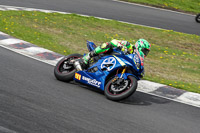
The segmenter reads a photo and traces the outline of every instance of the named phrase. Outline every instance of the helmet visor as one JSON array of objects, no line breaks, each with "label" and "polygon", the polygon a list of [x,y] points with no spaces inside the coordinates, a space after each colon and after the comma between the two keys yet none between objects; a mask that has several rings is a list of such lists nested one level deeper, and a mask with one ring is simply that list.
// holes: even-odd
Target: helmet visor
[{"label": "helmet visor", "polygon": [[142,53],[143,51],[145,58],[147,56],[150,50],[145,48],[142,48]]}]

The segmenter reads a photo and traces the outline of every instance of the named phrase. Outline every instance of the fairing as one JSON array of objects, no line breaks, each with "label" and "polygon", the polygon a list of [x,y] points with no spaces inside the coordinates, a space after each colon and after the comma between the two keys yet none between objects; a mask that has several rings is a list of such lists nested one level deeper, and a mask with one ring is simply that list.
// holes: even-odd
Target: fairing
[{"label": "fairing", "polygon": [[141,79],[139,78],[142,74],[143,70],[143,66],[141,65],[141,61],[138,55],[136,54],[132,54],[126,55],[122,52],[117,50],[118,49],[114,49],[115,53],[116,52],[121,54],[110,55],[101,57],[99,60],[86,70],[76,72],[75,75],[74,80],[78,82],[80,82],[84,84],[93,86],[102,90],[104,90],[104,89],[106,82],[107,77],[111,75],[110,74],[116,71],[120,68],[122,68],[127,67],[130,71],[131,69],[131,73],[125,73],[123,74],[123,78],[127,79],[127,76],[131,75],[135,76],[137,80]]}]

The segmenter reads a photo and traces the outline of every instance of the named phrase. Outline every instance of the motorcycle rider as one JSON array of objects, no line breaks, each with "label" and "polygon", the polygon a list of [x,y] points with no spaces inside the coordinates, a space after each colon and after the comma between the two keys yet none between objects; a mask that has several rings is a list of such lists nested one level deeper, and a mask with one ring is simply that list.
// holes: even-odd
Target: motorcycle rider
[{"label": "motorcycle rider", "polygon": [[79,71],[82,70],[82,67],[87,66],[88,62],[90,59],[91,58],[98,55],[102,53],[109,53],[107,52],[112,51],[113,47],[119,48],[119,49],[125,53],[129,53],[138,52],[138,55],[140,55],[141,64],[143,67],[144,57],[146,57],[147,56],[150,50],[151,46],[150,42],[149,44],[145,39],[139,39],[135,44],[135,45],[132,44],[127,41],[123,40],[118,40],[114,39],[109,42],[104,43],[97,47],[92,51],[85,55],[82,59],[76,60],[74,64],[75,68]]}]

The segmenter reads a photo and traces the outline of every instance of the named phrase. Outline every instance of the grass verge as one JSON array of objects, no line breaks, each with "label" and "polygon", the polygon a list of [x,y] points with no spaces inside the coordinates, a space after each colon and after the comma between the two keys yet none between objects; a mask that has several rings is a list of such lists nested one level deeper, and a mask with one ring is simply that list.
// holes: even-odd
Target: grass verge
[{"label": "grass verge", "polygon": [[200,13],[200,0],[121,0],[119,1],[123,1],[135,3],[143,4],[152,6],[162,8],[173,10],[183,12],[194,14],[196,14]]},{"label": "grass verge", "polygon": [[86,44],[86,40],[92,41],[99,46],[101,43],[109,41],[114,38],[127,40],[133,43],[140,38],[143,38],[149,41],[152,45],[151,52],[145,60],[146,75],[145,79],[168,85],[189,91],[200,93],[200,55],[199,50],[200,52],[200,36],[181,33],[168,30],[162,30],[145,27],[129,24],[122,23],[114,20],[103,20],[92,17],[85,17],[74,14],[67,14],[67,15],[56,13],[45,13],[33,11],[32,12],[26,11],[0,11],[0,31],[4,32],[13,36],[61,54],[66,55],[73,53],[82,53],[87,52]]}]

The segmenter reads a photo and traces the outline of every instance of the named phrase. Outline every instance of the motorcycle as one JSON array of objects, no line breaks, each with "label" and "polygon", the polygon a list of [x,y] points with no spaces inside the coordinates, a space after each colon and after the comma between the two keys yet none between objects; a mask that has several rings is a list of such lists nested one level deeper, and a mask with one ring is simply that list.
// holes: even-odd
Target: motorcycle
[{"label": "motorcycle", "polygon": [[195,17],[196,22],[200,23],[200,13],[196,15],[198,16]]},{"label": "motorcycle", "polygon": [[[143,76],[144,68],[142,61],[137,50],[132,54],[125,53],[120,50],[116,48],[114,48],[112,52],[109,54],[101,54],[98,56],[94,57],[89,60],[87,68],[81,71],[77,71],[74,66],[74,65],[71,60],[76,60],[81,58],[84,57],[80,54],[73,54],[66,56],[59,61],[56,65],[54,69],[54,74],[55,76],[58,80],[68,82],[73,80],[80,83],[94,87],[95,89],[99,89],[103,91],[104,91],[104,95],[109,99],[115,101],[117,101],[125,99],[132,95],[135,91],[136,91],[138,83],[137,81]],[[93,42],[87,41],[87,46],[89,51],[95,50],[96,46]]]}]

